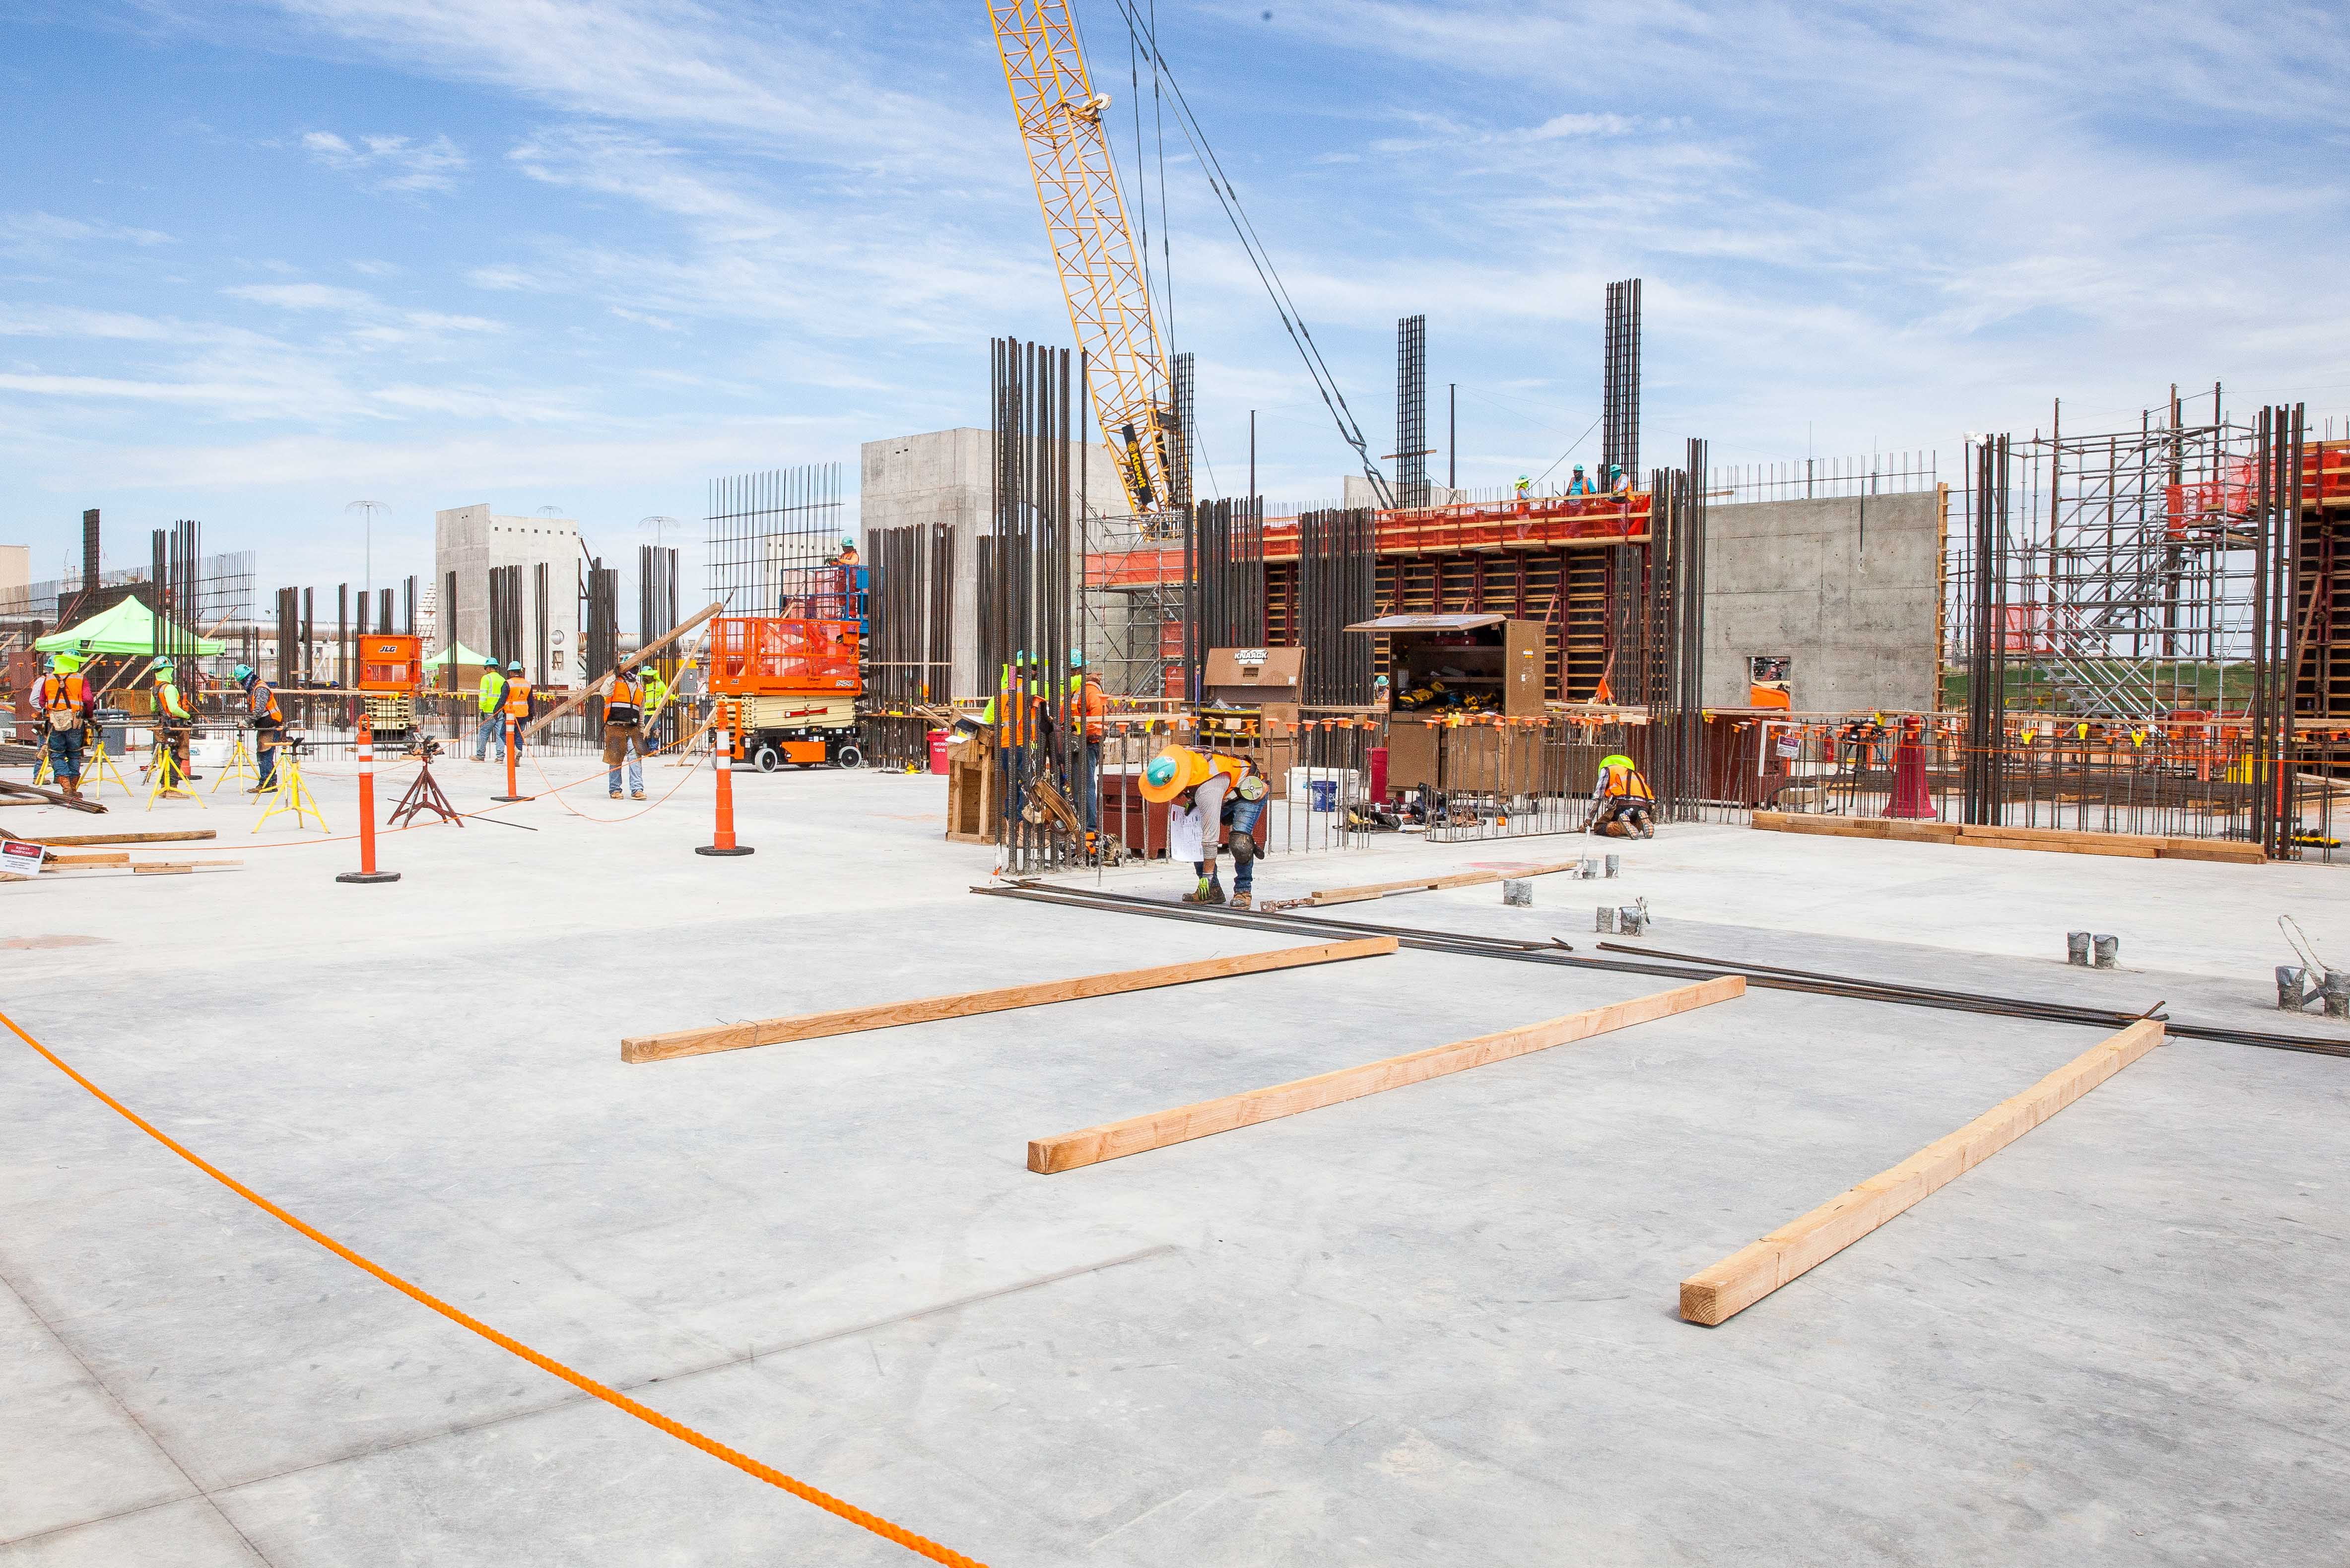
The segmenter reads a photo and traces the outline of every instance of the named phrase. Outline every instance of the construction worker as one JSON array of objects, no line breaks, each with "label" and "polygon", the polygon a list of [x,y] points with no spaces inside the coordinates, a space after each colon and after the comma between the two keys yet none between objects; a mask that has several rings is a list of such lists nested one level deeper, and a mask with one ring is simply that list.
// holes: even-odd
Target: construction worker
[{"label": "construction worker", "polygon": [[532,685],[525,676],[523,664],[517,659],[509,661],[504,686],[504,711],[513,731],[513,743],[518,759],[522,742],[522,731],[531,718]]},{"label": "construction worker", "polygon": [[643,716],[642,730],[648,744],[651,743],[671,693],[670,686],[663,679],[657,662],[650,662],[639,667],[635,673],[642,689]]},{"label": "construction worker", "polygon": [[176,683],[174,662],[165,658],[155,662],[152,679],[156,732],[163,746],[172,755],[180,776],[184,780],[198,777],[190,772],[189,744],[195,718]]},{"label": "construction worker", "polygon": [[1144,769],[1140,790],[1145,802],[1167,805],[1170,858],[1191,860],[1198,879],[1194,890],[1183,896],[1184,903],[1226,904],[1217,866],[1219,833],[1227,826],[1235,867],[1234,889],[1230,903],[1244,909],[1252,905],[1253,864],[1258,853],[1255,833],[1269,792],[1264,780],[1240,758],[1173,744],[1160,753]]},{"label": "construction worker", "polygon": [[855,566],[860,564],[860,556],[855,539],[844,535],[839,542],[839,550],[832,564],[840,566]]},{"label": "construction worker", "polygon": [[503,763],[504,755],[503,741],[505,681],[493,659],[484,662],[478,690],[478,707],[481,722],[476,739],[475,761],[484,761],[487,751],[494,743],[496,747],[496,761]]},{"label": "construction worker", "polygon": [[1593,797],[1595,814],[1590,824],[1590,831],[1616,837],[1654,837],[1653,792],[1629,758],[1619,753],[1608,755],[1600,763]]},{"label": "construction worker", "polygon": [[1574,468],[1572,477],[1565,493],[1570,497],[1590,495],[1596,493],[1595,488],[1586,473],[1585,466],[1577,463]]},{"label": "construction worker", "polygon": [[1072,649],[1070,658],[1074,672],[1071,678],[1071,711],[1082,718],[1082,744],[1079,753],[1081,808],[1086,828],[1090,834],[1098,830],[1098,784],[1102,743],[1106,734],[1107,696],[1099,679],[1085,664],[1082,649]]},{"label": "construction worker", "polygon": [[1630,480],[1619,464],[1610,464],[1607,469],[1607,493],[1611,497],[1623,498],[1630,493]]},{"label": "construction worker", "polygon": [[1000,669],[998,689],[983,711],[982,723],[995,729],[999,794],[1008,816],[1017,815],[1024,803],[1024,748],[1036,738],[1035,702],[1029,683],[1029,659],[1024,651],[1016,651],[1010,661]]},{"label": "construction worker", "polygon": [[248,719],[254,731],[257,781],[249,794],[260,794],[276,786],[276,753],[283,741],[284,712],[273,688],[253,667],[240,663],[233,669],[233,678],[244,691],[248,702]]},{"label": "construction worker", "polygon": [[1521,503],[1529,499],[1532,482],[1528,476],[1522,474],[1514,481],[1515,499]]},{"label": "construction worker", "polygon": [[81,799],[78,783],[86,735],[95,718],[96,694],[88,678],[80,673],[82,660],[69,652],[57,655],[50,671],[34,685],[35,710],[41,717],[49,767],[57,788],[69,799]]},{"label": "construction worker", "polygon": [[621,760],[627,760],[630,797],[639,801],[645,798],[642,773],[647,708],[643,683],[620,661],[616,660],[609,688],[604,699],[604,759],[608,768],[608,794],[613,800],[621,798]]}]

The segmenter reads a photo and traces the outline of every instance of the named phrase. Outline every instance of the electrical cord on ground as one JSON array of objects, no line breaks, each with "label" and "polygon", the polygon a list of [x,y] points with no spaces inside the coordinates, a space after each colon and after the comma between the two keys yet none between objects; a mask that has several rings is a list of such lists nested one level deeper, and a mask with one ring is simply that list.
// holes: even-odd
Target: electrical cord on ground
[{"label": "electrical cord on ground", "polygon": [[5,1013],[0,1013],[0,1023],[101,1103],[201,1171],[310,1241],[452,1322],[588,1394],[755,1478],[931,1561],[953,1568],[985,1568],[983,1564],[739,1452],[519,1342],[437,1298],[321,1231],[199,1157],[112,1097],[26,1032]]}]

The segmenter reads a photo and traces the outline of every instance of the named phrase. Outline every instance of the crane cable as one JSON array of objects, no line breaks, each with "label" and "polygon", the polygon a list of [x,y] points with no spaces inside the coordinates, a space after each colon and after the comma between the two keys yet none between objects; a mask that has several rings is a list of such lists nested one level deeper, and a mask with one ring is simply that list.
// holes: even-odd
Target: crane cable
[{"label": "crane cable", "polygon": [[[1164,72],[1178,123],[1244,249],[1344,440],[1356,452],[1380,504],[1391,504],[1392,496],[1383,474],[1367,452],[1367,444],[1319,349],[1221,163],[1156,41],[1153,26],[1139,14],[1131,0],[1113,0],[1127,24],[1130,36],[1153,58],[1155,73]],[[1162,244],[1166,223],[1162,192]]]}]

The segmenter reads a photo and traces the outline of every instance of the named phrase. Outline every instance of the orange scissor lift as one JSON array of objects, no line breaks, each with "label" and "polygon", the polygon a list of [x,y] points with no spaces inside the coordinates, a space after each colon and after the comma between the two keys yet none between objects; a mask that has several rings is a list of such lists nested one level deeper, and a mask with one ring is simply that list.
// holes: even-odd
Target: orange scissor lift
[{"label": "orange scissor lift", "polygon": [[863,760],[856,711],[860,689],[861,628],[858,620],[767,617],[715,617],[708,653],[708,687],[715,701],[725,705],[735,755],[764,773],[786,764],[857,766]]}]

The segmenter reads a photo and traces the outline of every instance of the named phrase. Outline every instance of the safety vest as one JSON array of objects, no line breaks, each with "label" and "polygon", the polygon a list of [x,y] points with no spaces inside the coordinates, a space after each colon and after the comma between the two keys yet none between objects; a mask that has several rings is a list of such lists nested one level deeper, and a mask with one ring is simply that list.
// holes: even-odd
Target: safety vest
[{"label": "safety vest", "polygon": [[519,719],[527,720],[530,714],[531,683],[525,679],[516,677],[507,679],[504,709],[507,715]]},{"label": "safety vest", "polygon": [[1024,746],[1031,736],[1033,702],[1027,691],[1024,674],[1007,667],[1000,678],[998,695],[990,703],[984,719],[996,726],[1000,744],[1006,746]]},{"label": "safety vest", "polygon": [[52,673],[42,678],[36,688],[36,706],[43,713],[53,714],[62,711],[78,713],[88,706],[90,699],[87,679],[78,673],[62,676]]},{"label": "safety vest", "polygon": [[639,672],[644,708],[648,719],[655,715],[666,701],[669,689],[656,669],[648,667]]},{"label": "safety vest", "polygon": [[277,726],[283,723],[282,710],[273,688],[266,681],[255,679],[248,688],[250,713],[257,726]]},{"label": "safety vest", "polygon": [[504,694],[505,683],[503,676],[495,670],[485,670],[480,682],[478,697],[479,712],[485,715],[497,711]]},{"label": "safety vest", "polygon": [[640,722],[643,711],[643,687],[625,673],[615,674],[604,703],[605,722],[634,726]]},{"label": "safety vest", "polygon": [[175,683],[168,679],[158,682],[155,689],[162,714],[168,719],[184,721],[192,719],[192,715],[186,706]]},{"label": "safety vest", "polygon": [[1106,693],[1099,680],[1088,672],[1082,680],[1079,706],[1085,721],[1085,736],[1088,742],[1098,742],[1104,738],[1106,726],[1104,721],[1107,711]]},{"label": "safety vest", "polygon": [[1607,767],[1604,794],[1609,797],[1653,801],[1653,794],[1645,779],[1637,769],[1627,768],[1620,764],[1610,764]]}]

